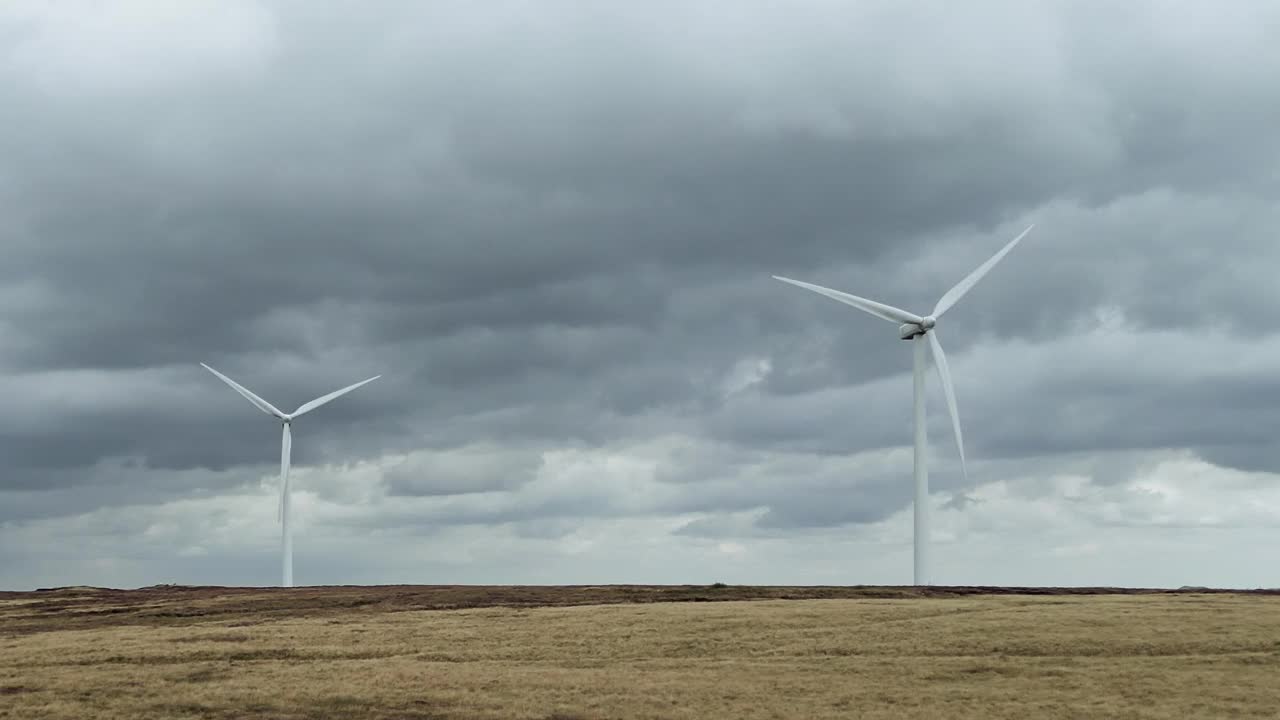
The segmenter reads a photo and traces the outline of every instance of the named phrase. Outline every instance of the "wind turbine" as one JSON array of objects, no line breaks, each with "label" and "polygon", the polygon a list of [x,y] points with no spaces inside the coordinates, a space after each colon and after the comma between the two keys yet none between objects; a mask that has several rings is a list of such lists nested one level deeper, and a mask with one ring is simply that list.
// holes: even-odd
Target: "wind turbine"
[{"label": "wind turbine", "polygon": [[921,317],[895,307],[824,287],[779,276],[772,276],[778,280],[818,293],[888,321],[898,323],[900,339],[914,341],[914,475],[915,487],[914,510],[914,585],[928,585],[928,562],[929,522],[927,502],[928,496],[927,446],[925,404],[925,345],[926,339],[931,349],[948,408],[961,463],[962,474],[967,479],[962,436],[954,390],[947,360],[936,333],[936,322],[1030,232],[1033,226],[1028,227],[993,256],[941,297],[929,315]]},{"label": "wind turbine", "polygon": [[300,406],[292,413],[284,413],[250,391],[208,365],[202,362],[202,366],[239,393],[260,410],[279,419],[283,425],[281,457],[281,492],[278,511],[278,520],[282,525],[282,587],[293,587],[292,540],[289,520],[290,514],[290,495],[289,474],[291,459],[291,425],[292,421],[380,377],[375,376],[307,402]]}]

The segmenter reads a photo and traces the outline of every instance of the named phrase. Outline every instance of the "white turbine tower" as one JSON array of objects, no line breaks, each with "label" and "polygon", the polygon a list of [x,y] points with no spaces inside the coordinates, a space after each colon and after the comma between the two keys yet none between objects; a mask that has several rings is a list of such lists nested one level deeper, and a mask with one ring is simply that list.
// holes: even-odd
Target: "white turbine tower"
[{"label": "white turbine tower", "polygon": [[283,425],[281,460],[281,490],[278,512],[278,520],[282,525],[282,587],[293,587],[292,548],[292,540],[289,520],[290,516],[290,497],[289,474],[291,459],[291,425],[292,421],[311,411],[380,377],[375,376],[307,402],[300,406],[292,413],[284,413],[250,391],[208,365],[201,363],[203,367],[216,376],[247,399],[260,410],[279,419]]},{"label": "white turbine tower", "polygon": [[945,355],[936,334],[936,321],[960,299],[1030,232],[1033,225],[1027,228],[992,257],[940,298],[930,315],[921,317],[900,309],[839,291],[778,276],[774,278],[818,293],[888,321],[899,323],[900,339],[914,341],[914,472],[915,488],[914,511],[914,585],[928,585],[928,557],[929,529],[927,500],[928,496],[928,479],[926,455],[925,378],[925,340],[929,343],[944,393],[960,458],[962,472],[967,480],[962,436],[953,384]]}]

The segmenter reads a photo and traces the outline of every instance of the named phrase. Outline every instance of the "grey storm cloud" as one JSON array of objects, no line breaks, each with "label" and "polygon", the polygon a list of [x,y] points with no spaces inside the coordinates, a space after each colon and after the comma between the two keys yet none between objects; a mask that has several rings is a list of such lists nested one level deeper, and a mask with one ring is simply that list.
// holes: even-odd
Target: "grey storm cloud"
[{"label": "grey storm cloud", "polygon": [[426,495],[440,494],[444,495],[512,489],[533,480],[542,462],[538,452],[528,450],[512,451],[499,447],[480,446],[456,449],[424,461],[407,461],[391,469],[384,475],[391,494]]},{"label": "grey storm cloud", "polygon": [[[875,523],[908,506],[909,461],[872,468],[839,464],[845,455],[904,447],[909,442],[910,354],[887,323],[770,280],[783,273],[921,312],[1029,222],[1038,227],[942,324],[975,468],[1019,467],[1044,476],[1058,457],[1185,449],[1222,468],[1280,471],[1268,427],[1277,427],[1280,296],[1275,281],[1280,105],[1280,12],[1272,4],[1026,3],[653,3],[611,7],[581,3],[239,2],[173,8],[145,3],[79,7],[80,21],[36,2],[0,10],[0,349],[0,528],[112,507],[174,502],[256,487],[279,453],[276,426],[198,366],[204,360],[285,409],[377,372],[384,378],[298,422],[295,464],[389,463],[380,483],[388,498],[508,497],[431,516],[431,522],[512,523],[532,541],[575,533],[573,517],[708,513],[675,533],[710,537]],[[703,448],[657,463],[661,499],[518,498],[555,471],[543,454],[562,448],[621,449],[669,435]],[[947,425],[931,395],[937,489],[968,507]],[[376,529],[378,516],[332,522]]]}]

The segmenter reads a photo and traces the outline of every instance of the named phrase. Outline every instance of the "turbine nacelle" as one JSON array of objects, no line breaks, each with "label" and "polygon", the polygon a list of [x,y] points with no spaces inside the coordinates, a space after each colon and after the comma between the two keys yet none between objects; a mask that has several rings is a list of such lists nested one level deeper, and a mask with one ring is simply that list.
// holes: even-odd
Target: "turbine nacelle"
[{"label": "turbine nacelle", "polygon": [[904,323],[899,326],[900,339],[905,340],[912,340],[926,333],[937,325],[935,316],[925,316],[919,323],[913,322]]}]

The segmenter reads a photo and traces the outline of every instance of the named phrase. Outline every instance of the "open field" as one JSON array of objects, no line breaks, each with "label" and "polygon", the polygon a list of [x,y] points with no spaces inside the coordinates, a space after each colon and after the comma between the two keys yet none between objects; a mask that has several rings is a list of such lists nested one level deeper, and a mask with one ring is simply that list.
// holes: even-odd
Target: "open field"
[{"label": "open field", "polygon": [[856,718],[1276,717],[1280,703],[1280,593],[881,588],[641,587],[405,587],[275,589],[161,587],[129,591],[74,588],[27,593],[0,593],[0,718],[527,718],[541,720],[600,718]]}]

